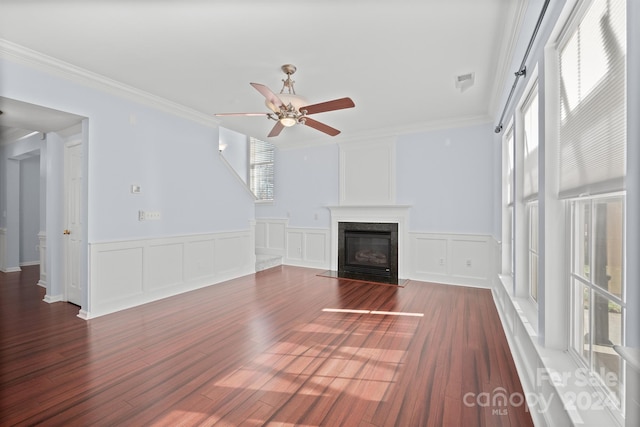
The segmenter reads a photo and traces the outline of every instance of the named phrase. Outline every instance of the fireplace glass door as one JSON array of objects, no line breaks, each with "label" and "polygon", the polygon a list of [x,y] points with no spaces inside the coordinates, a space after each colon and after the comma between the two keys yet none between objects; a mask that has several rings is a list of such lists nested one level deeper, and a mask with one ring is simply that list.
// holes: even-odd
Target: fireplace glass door
[{"label": "fireplace glass door", "polygon": [[347,231],[345,234],[345,271],[390,276],[391,244],[390,233],[380,232],[358,231]]}]

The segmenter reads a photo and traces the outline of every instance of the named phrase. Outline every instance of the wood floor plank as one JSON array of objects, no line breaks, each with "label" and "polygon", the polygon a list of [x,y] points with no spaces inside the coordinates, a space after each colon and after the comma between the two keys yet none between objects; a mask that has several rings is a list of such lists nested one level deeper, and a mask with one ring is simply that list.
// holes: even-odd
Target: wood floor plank
[{"label": "wood floor plank", "polygon": [[[44,290],[36,285],[40,274],[36,265],[16,273],[0,273],[0,425],[184,426],[337,425],[376,427],[402,425],[531,426],[531,418],[524,406],[512,406],[501,414],[464,397],[503,388],[508,393],[523,393],[490,290],[408,281],[403,288],[319,277],[319,270],[294,267],[280,267],[91,320],[78,319],[76,306],[61,302],[50,304],[43,302]],[[354,313],[337,310],[362,310]]]}]

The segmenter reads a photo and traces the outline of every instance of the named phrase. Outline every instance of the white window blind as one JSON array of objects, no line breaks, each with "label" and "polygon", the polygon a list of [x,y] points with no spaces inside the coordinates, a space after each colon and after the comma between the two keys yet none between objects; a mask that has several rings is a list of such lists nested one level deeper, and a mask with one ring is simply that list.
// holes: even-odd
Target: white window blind
[{"label": "white window blind", "polygon": [[538,192],[538,133],[538,86],[537,82],[532,89],[525,103],[522,111],[523,115],[524,154],[523,181],[523,198],[528,199],[536,197]]},{"label": "white window blind", "polygon": [[626,170],[626,0],[594,0],[575,27],[567,32],[560,45],[560,94],[559,103],[561,116],[559,133],[560,151],[559,189],[561,197],[570,197],[582,194],[594,194],[624,189],[624,179]]},{"label": "white window blind", "polygon": [[258,200],[274,200],[274,162],[275,152],[273,144],[250,137],[250,188]]}]

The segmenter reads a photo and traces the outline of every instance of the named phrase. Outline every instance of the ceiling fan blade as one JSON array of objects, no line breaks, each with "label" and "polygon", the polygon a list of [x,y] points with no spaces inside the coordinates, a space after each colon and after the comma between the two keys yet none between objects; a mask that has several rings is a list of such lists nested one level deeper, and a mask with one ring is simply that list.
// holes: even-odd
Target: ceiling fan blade
[{"label": "ceiling fan blade", "polygon": [[307,117],[307,118],[304,119],[304,124],[322,132],[323,132],[331,136],[335,136],[339,134],[341,132],[340,131],[325,124]]},{"label": "ceiling fan blade", "polygon": [[213,115],[216,116],[220,116],[218,117],[227,116],[268,116],[269,113],[217,113]]},{"label": "ceiling fan blade", "polygon": [[303,107],[300,107],[299,111],[306,110],[306,114],[314,114],[322,112],[331,111],[355,107],[354,102],[350,98],[347,97],[315,104]]},{"label": "ceiling fan blade", "polygon": [[284,104],[267,86],[257,83],[249,83],[265,97],[269,104],[272,104],[276,108],[274,112],[280,109]]},{"label": "ceiling fan blade", "polygon": [[285,126],[280,123],[278,120],[268,135],[268,137],[274,137],[279,135],[284,128]]}]

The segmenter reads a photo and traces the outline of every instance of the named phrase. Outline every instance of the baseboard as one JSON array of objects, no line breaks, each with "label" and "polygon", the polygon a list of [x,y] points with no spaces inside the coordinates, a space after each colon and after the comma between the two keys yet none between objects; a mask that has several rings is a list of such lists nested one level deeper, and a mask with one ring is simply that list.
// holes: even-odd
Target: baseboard
[{"label": "baseboard", "polygon": [[9,267],[11,268],[6,268],[2,270],[3,273],[7,273],[18,272],[22,271],[20,267]]},{"label": "baseboard", "polygon": [[28,262],[21,262],[20,265],[21,267],[32,266],[40,265],[40,261],[30,261]]},{"label": "baseboard", "polygon": [[45,295],[43,301],[48,303],[52,303],[64,301],[64,296],[62,295]]}]

